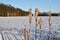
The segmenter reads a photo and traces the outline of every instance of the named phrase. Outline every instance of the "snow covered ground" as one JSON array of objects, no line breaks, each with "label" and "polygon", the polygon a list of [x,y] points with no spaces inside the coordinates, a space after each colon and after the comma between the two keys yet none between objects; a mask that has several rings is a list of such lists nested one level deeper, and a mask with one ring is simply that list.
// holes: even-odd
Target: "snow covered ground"
[{"label": "snow covered ground", "polygon": [[[0,40],[4,39],[5,40],[24,40],[24,33],[21,31],[24,29],[21,29],[25,27],[24,25],[26,25],[27,32],[28,31],[29,32],[30,27],[29,18],[30,17],[23,16],[25,17],[20,16],[22,17],[0,17],[0,37],[1,39]],[[49,26],[48,21],[49,17],[47,16],[42,16],[37,18],[39,19],[38,20],[41,18],[42,18],[43,22],[42,29],[42,40],[48,40],[48,36]],[[60,38],[60,17],[52,17],[51,21],[52,19],[52,23],[51,30],[54,35],[54,33],[56,30],[57,32],[54,37],[58,38],[56,37]],[[33,32],[32,36],[32,40],[36,39],[34,38],[35,36],[35,31],[34,32],[35,28],[35,18],[33,16],[32,21],[32,26],[31,24],[32,28],[32,32]],[[39,24],[37,28],[39,30],[36,30],[37,32],[37,40],[40,40],[40,33],[39,29],[40,31],[39,26]],[[2,37],[3,35],[3,39]],[[29,35],[30,34],[28,34],[28,35]],[[30,39],[30,36],[29,37]]]}]

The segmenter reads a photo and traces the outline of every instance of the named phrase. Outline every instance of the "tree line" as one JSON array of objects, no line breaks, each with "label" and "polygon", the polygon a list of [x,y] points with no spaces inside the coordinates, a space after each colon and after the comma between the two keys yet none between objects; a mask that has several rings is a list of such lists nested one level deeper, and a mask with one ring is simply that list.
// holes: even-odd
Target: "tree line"
[{"label": "tree line", "polygon": [[[25,11],[19,8],[16,8],[10,5],[7,5],[2,3],[2,5],[0,2],[0,16],[28,16],[29,15],[29,11]],[[42,12],[44,13],[39,12],[38,15],[39,16],[49,16],[48,13],[49,12]],[[51,13],[52,16],[59,16],[60,14],[60,13]],[[32,13],[32,15],[33,15],[33,14]]]},{"label": "tree line", "polygon": [[19,8],[16,8],[10,5],[0,4],[0,16],[8,16],[9,13],[9,16],[28,16],[29,14],[29,12],[27,11],[25,11]]}]

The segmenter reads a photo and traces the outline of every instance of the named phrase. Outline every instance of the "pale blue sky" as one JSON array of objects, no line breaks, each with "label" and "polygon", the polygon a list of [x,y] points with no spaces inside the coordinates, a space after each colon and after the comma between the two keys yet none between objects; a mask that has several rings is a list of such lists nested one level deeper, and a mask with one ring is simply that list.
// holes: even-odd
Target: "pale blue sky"
[{"label": "pale blue sky", "polygon": [[0,0],[0,3],[8,4],[9,5],[10,4],[15,7],[18,8],[20,8],[24,10],[28,11],[29,8],[32,8],[34,12],[34,10],[37,6],[41,12],[44,11],[46,12],[50,10],[53,12],[60,12],[60,0]]}]

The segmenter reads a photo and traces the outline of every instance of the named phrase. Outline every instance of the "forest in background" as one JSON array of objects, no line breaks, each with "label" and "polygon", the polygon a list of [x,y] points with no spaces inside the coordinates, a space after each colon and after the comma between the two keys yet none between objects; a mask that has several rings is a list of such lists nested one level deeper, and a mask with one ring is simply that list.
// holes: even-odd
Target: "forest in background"
[{"label": "forest in background", "polygon": [[[16,8],[10,5],[2,4],[0,2],[0,16],[28,16],[29,15],[29,11],[25,11],[19,8]],[[49,16],[48,13],[49,12],[41,12],[43,13],[39,12],[38,11],[38,16]],[[60,13],[51,13],[52,16],[59,16],[60,14]],[[32,15],[33,15],[33,14],[32,13]]]}]

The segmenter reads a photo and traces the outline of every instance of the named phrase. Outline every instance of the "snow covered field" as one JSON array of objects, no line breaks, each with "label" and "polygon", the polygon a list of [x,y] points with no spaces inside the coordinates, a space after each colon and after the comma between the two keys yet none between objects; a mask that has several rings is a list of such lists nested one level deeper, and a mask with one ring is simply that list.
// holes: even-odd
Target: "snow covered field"
[{"label": "snow covered field", "polygon": [[[21,17],[0,17],[0,33],[2,33],[3,35],[4,40],[23,40],[24,39],[24,36],[22,32],[21,28],[24,28],[24,25],[26,25],[27,32],[29,30],[30,27],[30,23],[29,23],[29,17],[27,17],[25,16],[23,17],[21,16]],[[42,18],[43,21],[42,30],[43,32],[42,33],[44,33],[42,34],[42,40],[49,40],[47,39],[48,37],[49,24],[48,24],[48,19],[50,18],[48,16],[41,16],[41,17],[38,17],[38,20],[39,20],[39,18]],[[60,17],[58,17],[56,16],[56,17],[53,16],[51,20],[52,20],[52,26],[51,26],[51,29],[53,33],[55,31],[59,32],[57,33],[56,37],[60,38],[60,34],[59,33],[60,33]],[[35,29],[35,18],[34,17],[32,18],[32,30],[34,31],[33,29]],[[37,40],[39,40],[40,39],[40,34],[39,34],[39,24],[37,28],[38,30],[37,36],[38,37]],[[32,39],[34,40],[34,32],[32,36],[33,37]],[[0,39],[2,35],[0,34]],[[8,30],[10,30],[10,32]],[[11,31],[11,30],[13,30]],[[1,40],[1,39],[0,40]]]}]

